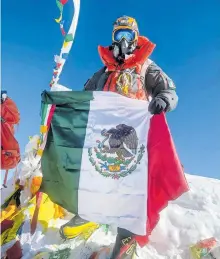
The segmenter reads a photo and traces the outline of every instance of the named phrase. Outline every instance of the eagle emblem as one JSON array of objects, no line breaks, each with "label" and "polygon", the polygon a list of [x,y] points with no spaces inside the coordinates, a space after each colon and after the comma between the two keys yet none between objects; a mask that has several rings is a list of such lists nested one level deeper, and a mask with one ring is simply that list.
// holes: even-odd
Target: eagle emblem
[{"label": "eagle emblem", "polygon": [[123,95],[128,96],[130,95],[128,94],[135,94],[139,90],[138,85],[139,80],[140,82],[140,75],[139,75],[135,72],[135,68],[131,69],[127,69],[121,72],[121,73],[118,78],[116,82],[116,87],[118,92]]},{"label": "eagle emblem", "polygon": [[95,170],[105,177],[110,177],[114,179],[119,179],[120,177],[124,177],[132,173],[136,169],[142,158],[145,151],[145,146],[141,145],[139,148],[139,143],[136,131],[133,127],[124,124],[120,124],[115,127],[108,130],[105,129],[101,131],[102,140],[97,140],[97,146],[93,148],[89,148],[88,152],[89,156],[89,160],[95,168]]}]

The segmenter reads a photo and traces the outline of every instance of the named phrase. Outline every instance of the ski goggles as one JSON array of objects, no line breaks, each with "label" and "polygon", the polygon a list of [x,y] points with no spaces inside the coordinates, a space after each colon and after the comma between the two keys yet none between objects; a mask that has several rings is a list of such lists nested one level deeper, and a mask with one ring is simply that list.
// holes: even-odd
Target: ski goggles
[{"label": "ski goggles", "polygon": [[123,38],[127,40],[129,42],[134,42],[137,38],[137,32],[131,29],[127,28],[124,28],[116,30],[113,32],[113,41],[116,42],[120,42]]}]

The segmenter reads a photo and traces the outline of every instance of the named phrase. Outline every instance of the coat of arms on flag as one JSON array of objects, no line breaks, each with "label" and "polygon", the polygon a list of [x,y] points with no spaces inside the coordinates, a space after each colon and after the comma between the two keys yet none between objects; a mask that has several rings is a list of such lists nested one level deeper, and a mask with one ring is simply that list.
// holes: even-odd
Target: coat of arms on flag
[{"label": "coat of arms on flag", "polygon": [[89,156],[89,160],[95,168],[95,170],[105,177],[110,177],[114,179],[118,179],[121,177],[125,177],[130,174],[136,169],[142,158],[145,151],[145,146],[143,145],[139,146],[138,141],[138,137],[136,131],[133,127],[124,124],[119,124],[114,128],[106,129],[102,130],[101,135],[102,139],[97,139],[97,147],[88,149]]}]

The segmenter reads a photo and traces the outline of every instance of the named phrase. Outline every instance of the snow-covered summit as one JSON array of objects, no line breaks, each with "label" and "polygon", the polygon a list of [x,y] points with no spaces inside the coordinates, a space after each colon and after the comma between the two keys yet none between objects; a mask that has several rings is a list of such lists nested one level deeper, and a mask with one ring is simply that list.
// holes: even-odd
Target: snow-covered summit
[{"label": "snow-covered summit", "polygon": [[[149,245],[141,249],[138,247],[138,254],[140,259],[157,259],[161,258],[180,259],[190,259],[189,247],[202,239],[214,237],[220,242],[220,180],[185,174],[191,190],[174,201],[170,202],[169,206],[162,211],[160,221],[152,233]],[[37,231],[35,235],[31,238],[32,242],[27,250],[22,251],[28,254],[22,258],[30,257],[30,250],[32,256],[41,251],[53,251],[56,249],[62,249],[66,247],[70,248],[71,258],[88,259],[92,252],[96,250],[103,245],[110,245],[114,242],[116,230],[111,228],[106,235],[102,228],[98,229],[88,240],[87,242],[82,244],[82,241],[76,240],[68,240],[64,244],[59,235],[59,226],[65,223],[65,220],[57,220],[55,228],[51,228],[46,234],[39,233],[42,231]],[[2,189],[2,198],[9,194],[9,190],[13,185],[9,184],[7,189]]]},{"label": "snow-covered summit", "polygon": [[190,191],[184,194],[175,201],[170,202],[169,206],[162,211],[160,221],[151,236],[151,242],[149,247],[145,250],[148,257],[146,258],[181,258],[185,259],[188,258],[188,249],[190,245],[194,244],[200,240],[207,238],[214,237],[220,241],[220,180],[186,174],[186,177],[190,187]]}]

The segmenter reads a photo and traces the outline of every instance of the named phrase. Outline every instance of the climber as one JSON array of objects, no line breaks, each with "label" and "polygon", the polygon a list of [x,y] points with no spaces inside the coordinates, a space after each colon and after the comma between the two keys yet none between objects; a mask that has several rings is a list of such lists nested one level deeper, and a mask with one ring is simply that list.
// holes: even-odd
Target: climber
[{"label": "climber", "polygon": [[[145,37],[139,35],[139,31],[135,19],[127,16],[122,16],[115,21],[112,34],[112,44],[108,47],[98,46],[99,54],[105,66],[94,74],[92,78],[87,81],[84,86],[84,91],[110,91],[118,93],[127,97],[132,98],[149,101],[148,109],[150,113],[155,115],[164,112],[172,111],[176,107],[178,100],[176,93],[176,88],[173,82],[149,57],[152,53],[155,47],[153,43]],[[137,244],[134,238],[134,234],[124,229],[118,228],[118,232],[111,259],[129,259],[133,258]],[[89,222],[76,215],[71,221],[61,227],[60,234],[65,237],[67,232],[72,233],[71,237],[76,236],[89,227]]]},{"label": "climber", "polygon": [[20,120],[20,114],[16,104],[12,99],[8,97],[7,92],[8,91],[2,90],[1,93],[1,102],[0,106],[1,114],[1,131],[0,129],[1,135],[1,168],[2,170],[6,170],[3,185],[3,187],[6,187],[8,172],[11,169],[16,168],[16,167],[20,160],[20,152],[19,145],[14,135],[15,134],[14,129],[15,125],[18,125]]}]

